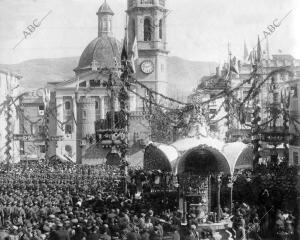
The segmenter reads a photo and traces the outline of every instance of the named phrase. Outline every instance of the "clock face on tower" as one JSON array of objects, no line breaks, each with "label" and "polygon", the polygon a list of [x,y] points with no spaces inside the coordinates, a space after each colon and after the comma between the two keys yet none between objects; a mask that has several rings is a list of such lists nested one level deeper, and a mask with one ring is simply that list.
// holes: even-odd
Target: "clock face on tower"
[{"label": "clock face on tower", "polygon": [[154,70],[154,66],[153,62],[149,60],[146,60],[142,62],[140,66],[143,73],[148,74],[152,73]]}]

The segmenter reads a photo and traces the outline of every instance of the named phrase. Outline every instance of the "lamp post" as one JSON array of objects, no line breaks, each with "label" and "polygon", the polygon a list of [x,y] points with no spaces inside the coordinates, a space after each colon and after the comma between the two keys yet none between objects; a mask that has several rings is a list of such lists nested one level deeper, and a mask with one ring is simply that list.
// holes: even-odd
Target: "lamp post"
[{"label": "lamp post", "polygon": [[221,201],[220,203],[221,197],[220,199],[221,195],[221,188],[222,178],[221,180],[222,175],[221,173],[217,175],[217,222],[220,222],[221,218]]},{"label": "lamp post", "polygon": [[231,174],[229,177],[229,179],[228,186],[230,190],[229,201],[230,201],[229,203],[230,205],[229,208],[231,216],[233,213],[233,178]]}]

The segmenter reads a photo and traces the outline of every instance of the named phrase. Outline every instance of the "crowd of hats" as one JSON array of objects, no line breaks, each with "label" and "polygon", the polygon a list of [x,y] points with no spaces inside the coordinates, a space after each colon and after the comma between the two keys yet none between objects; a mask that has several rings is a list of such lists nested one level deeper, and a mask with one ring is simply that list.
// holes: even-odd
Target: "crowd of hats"
[{"label": "crowd of hats", "polygon": [[91,234],[96,234],[98,239],[104,236],[110,236],[114,239],[130,239],[131,235],[138,235],[142,236],[149,235],[150,239],[162,239],[164,235],[175,232],[180,224],[179,212],[154,212],[149,204],[140,200],[133,199],[130,195],[124,195],[123,190],[120,186],[121,177],[119,168],[104,165],[94,166],[84,166],[74,165],[37,163],[31,165],[13,164],[8,169],[6,165],[0,165],[0,234],[4,232],[20,239],[30,239],[43,240],[50,236],[52,232],[62,228],[69,232],[71,239],[77,240],[88,239]]}]

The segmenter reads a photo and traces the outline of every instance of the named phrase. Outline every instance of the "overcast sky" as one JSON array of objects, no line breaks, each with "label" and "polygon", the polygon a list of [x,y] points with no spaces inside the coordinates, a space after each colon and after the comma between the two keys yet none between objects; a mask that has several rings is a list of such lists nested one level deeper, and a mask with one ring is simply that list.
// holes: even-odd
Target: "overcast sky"
[{"label": "overcast sky", "polygon": [[[284,52],[300,59],[300,4],[300,0],[167,0],[167,6],[171,11],[168,17],[167,26],[168,47],[172,56],[178,56],[190,60],[215,61],[220,62],[226,58],[227,50],[227,43],[230,42],[233,54],[242,57],[244,40],[249,49],[256,45],[258,35],[263,38],[263,32],[276,19],[280,20],[291,10],[290,15],[285,18],[281,24],[269,38],[270,52],[274,54],[280,49]],[[97,19],[96,12],[104,0],[0,0],[0,63],[17,63],[25,60],[37,58],[50,58],[74,56],[79,56],[87,45],[97,36]],[[106,0],[115,13],[113,27],[114,34],[119,40],[124,36],[126,0]],[[46,15],[50,11],[50,15],[46,18],[33,34],[29,36],[13,50],[14,46],[24,37],[23,32],[35,19],[40,19]],[[266,42],[261,42],[263,48]]]}]

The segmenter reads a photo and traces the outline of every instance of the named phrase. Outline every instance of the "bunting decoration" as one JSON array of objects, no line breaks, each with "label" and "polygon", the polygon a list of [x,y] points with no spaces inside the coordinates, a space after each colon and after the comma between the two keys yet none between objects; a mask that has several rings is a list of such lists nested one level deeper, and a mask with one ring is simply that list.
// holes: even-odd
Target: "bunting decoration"
[{"label": "bunting decoration", "polygon": [[4,155],[5,153],[6,164],[7,162],[8,166],[12,158],[11,153],[12,147],[11,147],[13,135],[12,126],[12,113],[11,104],[11,99],[8,95],[6,100],[7,104],[6,108],[6,120],[7,124],[5,130],[6,130],[6,134],[5,138],[6,140],[5,147],[6,147],[5,151]]}]

